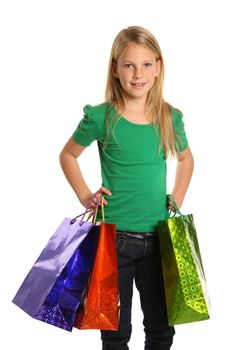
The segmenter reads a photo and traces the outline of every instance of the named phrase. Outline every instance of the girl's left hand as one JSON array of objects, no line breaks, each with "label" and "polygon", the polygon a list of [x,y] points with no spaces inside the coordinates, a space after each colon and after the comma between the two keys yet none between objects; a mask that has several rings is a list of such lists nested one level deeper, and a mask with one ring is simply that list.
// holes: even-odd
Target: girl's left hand
[{"label": "girl's left hand", "polygon": [[[177,208],[175,204],[173,204],[173,200],[171,196],[169,195],[167,195],[167,208],[172,211],[175,212]],[[177,199],[176,198],[174,195],[172,195],[175,200],[176,203],[178,207],[179,210],[181,206],[182,205],[182,201]]]}]

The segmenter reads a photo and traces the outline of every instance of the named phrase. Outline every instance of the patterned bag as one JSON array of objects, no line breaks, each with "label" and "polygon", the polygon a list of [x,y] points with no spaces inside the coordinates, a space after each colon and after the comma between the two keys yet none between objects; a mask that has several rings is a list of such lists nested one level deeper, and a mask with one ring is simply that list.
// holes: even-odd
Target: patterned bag
[{"label": "patterned bag", "polygon": [[173,325],[204,320],[209,319],[209,313],[210,305],[206,282],[198,241],[194,222],[192,214],[186,215],[181,214],[177,205],[173,197],[169,195],[172,199],[176,214],[171,217],[171,212],[169,212],[170,219],[159,222],[159,234],[161,254],[164,281],[167,309],[169,325]]}]

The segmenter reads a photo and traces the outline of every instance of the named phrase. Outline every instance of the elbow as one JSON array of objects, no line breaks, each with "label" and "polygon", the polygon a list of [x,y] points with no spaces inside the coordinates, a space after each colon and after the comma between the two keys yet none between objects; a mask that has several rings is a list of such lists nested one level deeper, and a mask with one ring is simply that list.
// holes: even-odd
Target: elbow
[{"label": "elbow", "polygon": [[194,169],[194,158],[192,153],[190,151],[190,153],[186,160],[187,167],[189,168],[189,171],[191,175],[192,176]]},{"label": "elbow", "polygon": [[66,145],[62,150],[59,155],[59,162],[62,168],[63,168],[63,165],[64,167],[66,163],[75,160],[73,161],[77,161],[76,157],[67,150]]},{"label": "elbow", "polygon": [[194,169],[194,163],[195,165],[194,158],[194,157],[190,149],[190,162],[192,170]]},{"label": "elbow", "polygon": [[187,164],[192,171],[193,171],[194,167],[194,158],[192,153],[189,147],[187,147],[184,151],[178,154],[178,161],[184,164]]},{"label": "elbow", "polygon": [[64,148],[63,148],[59,155],[59,162],[62,167],[63,162],[65,158],[65,153]]}]

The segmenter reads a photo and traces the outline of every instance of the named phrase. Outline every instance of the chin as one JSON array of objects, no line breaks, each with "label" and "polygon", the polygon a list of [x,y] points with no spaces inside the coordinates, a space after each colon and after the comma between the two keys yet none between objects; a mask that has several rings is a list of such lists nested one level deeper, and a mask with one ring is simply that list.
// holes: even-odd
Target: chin
[{"label": "chin", "polygon": [[133,93],[129,94],[130,97],[135,98],[141,98],[146,97],[149,91],[147,92],[142,92],[144,93],[137,92],[139,93]]},{"label": "chin", "polygon": [[143,97],[148,94],[152,87],[150,88],[148,90],[148,87],[145,91],[145,89],[139,90],[133,90],[127,91],[127,94],[132,97]]}]

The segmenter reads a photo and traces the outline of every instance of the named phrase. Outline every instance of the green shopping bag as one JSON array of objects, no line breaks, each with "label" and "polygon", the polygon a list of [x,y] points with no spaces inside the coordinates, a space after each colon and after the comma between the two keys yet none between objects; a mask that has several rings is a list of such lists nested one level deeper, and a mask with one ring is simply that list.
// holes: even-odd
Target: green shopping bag
[{"label": "green shopping bag", "polygon": [[173,197],[169,195],[172,199],[172,203],[175,208],[175,212],[172,217],[169,210],[169,220],[159,222],[159,236],[162,264],[165,291],[168,319],[169,325],[181,324],[210,319],[210,304],[202,261],[194,221],[192,214],[186,215],[181,214],[177,205]]}]

